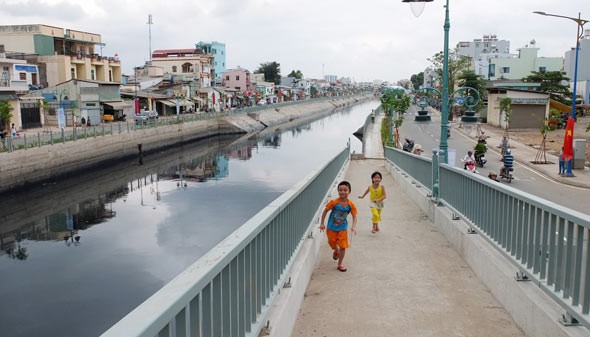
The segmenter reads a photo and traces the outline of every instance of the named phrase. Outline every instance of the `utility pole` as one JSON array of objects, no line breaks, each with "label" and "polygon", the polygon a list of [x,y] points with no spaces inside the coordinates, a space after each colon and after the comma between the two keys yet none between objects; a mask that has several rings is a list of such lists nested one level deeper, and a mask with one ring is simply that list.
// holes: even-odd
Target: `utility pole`
[{"label": "utility pole", "polygon": [[153,24],[152,20],[152,16],[150,13],[148,16],[148,20],[147,25],[148,23],[149,37],[149,59],[151,65],[152,57],[151,38],[151,25]]}]

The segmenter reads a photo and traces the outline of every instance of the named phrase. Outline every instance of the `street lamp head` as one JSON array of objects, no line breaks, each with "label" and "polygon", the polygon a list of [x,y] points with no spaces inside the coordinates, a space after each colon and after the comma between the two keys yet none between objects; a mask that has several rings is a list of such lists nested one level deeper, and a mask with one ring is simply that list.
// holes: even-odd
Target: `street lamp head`
[{"label": "street lamp head", "polygon": [[402,0],[403,3],[410,3],[410,7],[414,16],[419,17],[422,13],[424,9],[426,1],[427,2],[431,2],[434,0]]},{"label": "street lamp head", "polygon": [[537,14],[546,16],[547,14],[546,12],[540,11],[533,11],[534,14]]}]

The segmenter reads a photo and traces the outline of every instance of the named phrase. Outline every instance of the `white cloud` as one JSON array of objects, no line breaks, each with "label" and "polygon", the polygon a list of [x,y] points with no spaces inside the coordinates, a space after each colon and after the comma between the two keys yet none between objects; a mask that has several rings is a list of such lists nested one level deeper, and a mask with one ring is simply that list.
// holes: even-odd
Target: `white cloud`
[{"label": "white cloud", "polygon": [[[0,12],[0,21],[3,25],[39,23],[101,34],[106,46],[102,49],[105,55],[119,54],[126,74],[149,59],[148,14],[153,14],[151,49],[190,48],[200,41],[218,41],[226,43],[228,68],[240,66],[253,70],[262,62],[279,61],[283,75],[297,68],[307,76],[320,78],[324,73],[354,78],[358,81],[375,79],[394,80],[411,77],[429,65],[427,59],[443,48],[444,1],[436,0],[427,4],[424,13],[418,19],[413,16],[408,5],[398,0],[322,0],[279,1],[275,0],[218,0],[214,1],[180,0],[157,1],[153,0],[94,0],[78,1],[4,0]],[[568,16],[576,16],[581,10],[583,18],[590,18],[590,6],[586,0],[576,0],[557,2],[553,0],[530,0],[485,2],[470,0],[452,0],[450,4],[450,48],[454,47],[458,41],[469,41],[487,34],[496,34],[499,38],[511,41],[511,52],[535,39],[541,56],[561,56],[575,44],[576,24],[572,21],[531,14],[536,10]]]}]

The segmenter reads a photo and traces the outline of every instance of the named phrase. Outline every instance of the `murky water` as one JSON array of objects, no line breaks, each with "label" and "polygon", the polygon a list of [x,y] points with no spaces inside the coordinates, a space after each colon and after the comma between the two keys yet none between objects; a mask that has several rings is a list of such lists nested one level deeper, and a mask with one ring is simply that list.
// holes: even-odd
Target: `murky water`
[{"label": "murky water", "polygon": [[372,101],[348,108],[325,118],[297,127],[247,138],[229,137],[211,139],[143,157],[143,166],[132,160],[62,181],[43,185],[22,193],[1,196],[0,250],[0,335],[10,337],[33,336],[97,336],[142,302],[287,189],[341,151],[350,138],[352,150],[360,153],[363,145],[351,135],[363,124],[366,117],[379,103]]}]

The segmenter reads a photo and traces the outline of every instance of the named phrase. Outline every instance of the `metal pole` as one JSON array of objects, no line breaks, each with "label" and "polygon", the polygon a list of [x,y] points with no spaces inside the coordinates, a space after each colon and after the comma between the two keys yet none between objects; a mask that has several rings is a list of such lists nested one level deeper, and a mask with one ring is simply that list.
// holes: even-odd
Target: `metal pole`
[{"label": "metal pole", "polygon": [[[579,43],[580,37],[580,30],[582,26],[579,21],[575,21],[577,22],[576,47],[575,52],[574,75],[574,79],[572,99],[571,110],[571,118],[575,120],[575,116],[576,112],[575,113],[576,104],[577,80],[578,64],[578,60],[580,41]],[[565,176],[574,176],[572,171],[574,158],[571,158],[566,165],[566,169]],[[581,13],[579,13],[578,20],[581,20]],[[573,137],[569,139],[573,142]],[[575,130],[571,130],[572,133]]]},{"label": "metal pole", "polygon": [[447,135],[448,125],[449,103],[448,77],[449,61],[449,32],[450,28],[449,11],[449,0],[446,0],[445,12],[444,33],[443,65],[443,85],[441,119],[441,129],[439,149],[443,152],[443,162],[448,164],[448,150]]}]

